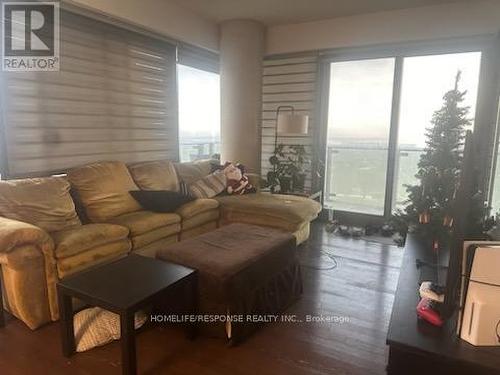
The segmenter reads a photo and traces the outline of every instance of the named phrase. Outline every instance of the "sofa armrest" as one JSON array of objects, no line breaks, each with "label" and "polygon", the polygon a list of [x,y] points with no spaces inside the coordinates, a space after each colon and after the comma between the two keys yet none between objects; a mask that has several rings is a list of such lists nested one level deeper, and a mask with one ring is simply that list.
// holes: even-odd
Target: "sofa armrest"
[{"label": "sofa armrest", "polygon": [[247,178],[248,177],[250,184],[252,184],[256,189],[258,193],[261,189],[262,185],[262,181],[263,181],[260,175],[261,174],[251,173],[246,173]]},{"label": "sofa armrest", "polygon": [[5,303],[9,311],[15,316],[27,324],[29,328],[34,329],[52,320],[56,320],[58,315],[57,304],[57,295],[55,285],[57,278],[55,269],[54,244],[50,235],[39,227],[20,221],[0,217],[0,261],[4,284],[4,290],[6,298]]},{"label": "sofa armrest", "polygon": [[10,252],[17,247],[23,245],[33,245],[39,248],[44,253],[49,253],[53,251],[54,247],[53,240],[47,232],[40,228],[31,224],[11,219],[0,217],[0,254]]}]

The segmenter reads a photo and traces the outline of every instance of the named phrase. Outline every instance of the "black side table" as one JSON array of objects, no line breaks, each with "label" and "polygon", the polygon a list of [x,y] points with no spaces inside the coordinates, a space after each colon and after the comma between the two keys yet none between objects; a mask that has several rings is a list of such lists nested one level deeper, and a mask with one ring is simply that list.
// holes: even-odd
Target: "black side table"
[{"label": "black side table", "polygon": [[[136,374],[136,359],[134,317],[138,310],[156,303],[164,303],[166,298],[184,298],[185,313],[192,314],[197,314],[197,271],[186,267],[137,255],[130,255],[115,261],[77,274],[64,279],[57,284],[60,311],[63,354],[67,357],[71,356],[75,351],[72,298],[75,297],[90,305],[99,307],[114,312],[120,316],[121,330],[122,374]],[[190,336],[194,338],[196,327],[194,323],[188,326]]]}]

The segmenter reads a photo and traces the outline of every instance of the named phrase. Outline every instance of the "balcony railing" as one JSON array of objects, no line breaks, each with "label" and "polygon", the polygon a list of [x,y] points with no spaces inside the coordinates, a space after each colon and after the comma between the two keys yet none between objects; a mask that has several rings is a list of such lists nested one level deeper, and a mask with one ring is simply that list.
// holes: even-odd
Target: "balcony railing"
[{"label": "balcony railing", "polygon": [[[336,146],[327,147],[327,156],[325,186],[325,206],[338,210],[379,215],[383,215],[384,211],[388,147],[367,145],[341,146]],[[392,208],[402,206],[406,200],[406,191],[404,184],[416,184],[416,175],[418,162],[423,149],[405,147],[398,149],[394,174],[394,188]]]},{"label": "balcony railing", "polygon": [[208,141],[187,141],[185,142],[180,142],[180,160],[183,162],[187,162],[196,160],[212,158],[215,155],[220,153],[220,142]]}]

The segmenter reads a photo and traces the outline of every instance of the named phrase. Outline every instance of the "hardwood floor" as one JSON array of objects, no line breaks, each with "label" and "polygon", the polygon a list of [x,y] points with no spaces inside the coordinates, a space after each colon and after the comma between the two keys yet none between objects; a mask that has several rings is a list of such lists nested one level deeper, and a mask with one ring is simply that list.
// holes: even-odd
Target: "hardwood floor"
[{"label": "hardwood floor", "polygon": [[[299,250],[303,267],[304,293],[302,299],[288,310],[287,314],[296,314],[298,319],[306,320],[306,314],[348,320],[332,323],[308,322],[296,323],[276,323],[265,326],[237,347],[228,348],[219,340],[200,337],[193,341],[187,340],[180,328],[167,326],[156,326],[137,335],[138,368],[140,374],[233,374],[237,375],[316,374],[385,374],[387,351],[385,339],[402,257],[402,248],[361,240],[339,238],[324,232],[322,223],[314,223],[310,242]],[[48,374],[120,374],[120,346],[117,342],[65,359],[61,353],[58,323],[50,324],[36,331],[31,331],[21,322],[8,316],[5,328],[0,329],[0,375]]]}]

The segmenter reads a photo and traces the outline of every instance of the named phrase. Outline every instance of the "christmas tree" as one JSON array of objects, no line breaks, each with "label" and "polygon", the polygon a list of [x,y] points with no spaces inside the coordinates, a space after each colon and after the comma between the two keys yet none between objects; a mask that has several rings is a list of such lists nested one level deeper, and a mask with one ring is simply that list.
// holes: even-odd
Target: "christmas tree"
[{"label": "christmas tree", "polygon": [[466,128],[471,125],[471,121],[468,117],[469,107],[461,105],[467,92],[459,90],[460,71],[456,76],[454,88],[446,93],[443,97],[443,106],[433,114],[430,127],[426,129],[426,146],[418,164],[418,171],[415,177],[420,181],[415,185],[407,185],[408,199],[406,207],[396,213],[395,218],[397,229],[401,232],[409,229],[424,239],[432,242],[435,249],[442,246],[447,246],[451,238],[451,230],[453,222],[452,212],[455,196],[459,181],[462,161],[462,154]]}]

